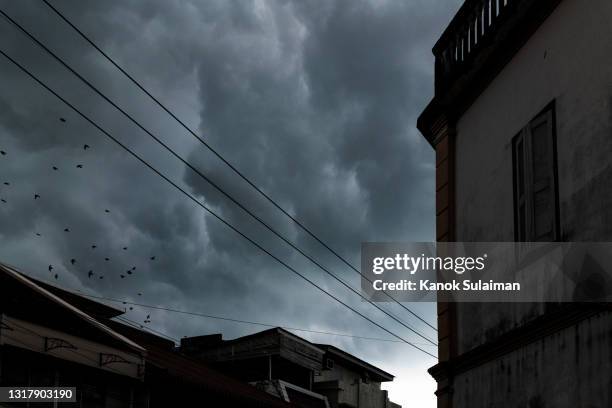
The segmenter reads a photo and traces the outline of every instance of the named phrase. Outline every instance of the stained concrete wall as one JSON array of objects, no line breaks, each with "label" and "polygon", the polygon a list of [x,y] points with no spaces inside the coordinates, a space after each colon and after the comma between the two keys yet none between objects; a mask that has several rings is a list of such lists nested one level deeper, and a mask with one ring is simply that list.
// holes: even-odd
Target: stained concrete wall
[{"label": "stained concrete wall", "polygon": [[[612,114],[612,2],[608,0],[564,0],[505,68],[458,121],[456,151],[456,213],[457,241],[514,241],[511,139],[551,101],[555,99],[557,138],[560,212],[562,241],[612,241]],[[466,343],[464,349],[474,346]],[[509,321],[516,321],[516,316]]]},{"label": "stained concrete wall", "polygon": [[[612,23],[612,0],[564,0],[460,119],[457,124],[456,157],[456,241],[513,241],[512,138],[551,101],[555,101],[557,138],[561,239],[565,241],[612,241]],[[612,407],[611,387],[612,365],[610,351],[612,344],[612,315],[598,316],[468,372],[456,377],[454,399],[456,408],[523,406],[530,407]],[[541,304],[459,304],[458,309],[458,352],[463,353],[531,320],[542,314],[548,306]]]},{"label": "stained concrete wall", "polygon": [[612,406],[612,331],[611,316],[607,314],[584,320],[579,324],[564,330],[460,375],[455,378],[453,399],[455,408],[468,407],[472,408],[521,407],[529,408],[562,407],[602,408]]},{"label": "stained concrete wall", "polygon": [[332,381],[338,381],[339,389],[337,401],[332,398],[329,398],[332,408],[344,403],[344,406],[349,406],[369,408],[385,408],[388,404],[387,392],[381,389],[381,383],[376,381],[371,381],[365,384],[361,379],[361,374],[349,368],[343,366],[336,361],[332,370],[323,370],[320,375],[315,376],[315,390],[317,382]]},{"label": "stained concrete wall", "polygon": [[457,240],[513,241],[513,208],[511,139],[552,100],[556,101],[562,235],[573,240],[599,240],[603,237],[612,238],[612,222],[602,226],[602,221],[612,221],[612,187],[604,177],[611,174],[612,132],[611,125],[612,107],[612,4],[609,0],[564,0],[533,36],[459,120],[457,125],[456,172]]},{"label": "stained concrete wall", "polygon": [[319,375],[315,376],[315,385],[317,382],[332,381],[337,381],[340,389],[338,393],[338,401],[329,401],[332,406],[342,403],[348,404],[356,407],[358,403],[358,385],[361,381],[359,373],[357,373],[353,370],[348,369],[336,363],[332,370],[322,370]]}]

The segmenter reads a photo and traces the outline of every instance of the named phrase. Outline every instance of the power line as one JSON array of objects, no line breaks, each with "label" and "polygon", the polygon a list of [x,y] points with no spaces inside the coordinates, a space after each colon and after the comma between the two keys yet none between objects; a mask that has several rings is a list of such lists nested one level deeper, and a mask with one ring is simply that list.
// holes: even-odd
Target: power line
[{"label": "power line", "polygon": [[236,205],[263,226],[288,245],[324,272],[342,285],[386,315],[407,329],[435,346],[435,342],[424,335],[404,322],[396,316],[381,307],[356,290],[298,247],[268,224],[228,193],[220,186],[182,157],[145,127],[132,116],[119,106],[73,68],[32,34],[9,16],[1,9],[0,13],[12,24],[75,76],[140,129],[143,131],[167,151]]},{"label": "power line", "polygon": [[[202,313],[171,308],[162,306],[158,306],[123,300],[90,294],[79,291],[75,291],[85,297],[119,303],[162,311],[219,320],[237,323],[254,325],[273,328],[278,327],[288,330],[318,334],[352,338],[365,340],[402,343],[402,341],[398,340],[380,338],[355,335],[333,332],[284,326],[273,324],[244,320]],[[430,344],[412,342],[416,344],[427,346]],[[142,327],[148,326],[138,325]],[[135,322],[133,324],[139,324]]]},{"label": "power line", "polygon": [[[180,343],[179,339],[172,337],[162,332],[141,324],[124,316],[117,316],[116,318],[124,323],[129,325],[134,328],[144,330],[172,341],[175,343]],[[94,296],[89,296],[92,297]]]},{"label": "power line", "polygon": [[[299,328],[274,324],[239,319],[222,316],[207,314],[193,311],[189,311],[162,306],[153,305],[92,294],[76,289],[71,289],[74,293],[90,298],[128,305],[140,307],[167,312],[187,315],[236,323],[253,325],[274,328],[278,327],[287,330],[317,334],[344,337],[352,338],[364,340],[399,343],[403,343],[403,341],[376,337],[371,337],[319,330]],[[118,316],[117,319],[123,320],[129,322],[131,326],[149,331],[153,333],[174,341],[179,343],[179,340],[164,333],[147,326],[141,324],[124,316]],[[55,283],[44,279],[36,278],[50,285],[55,286]],[[411,342],[415,344],[425,346],[430,346],[432,344]]]},{"label": "power line", "polygon": [[[287,211],[226,159],[215,149],[179,118],[157,98],[151,94],[148,90],[122,67],[62,13],[46,0],[42,0],[48,7],[95,49],[108,61],[170,116],[189,133],[202,144],[244,181],[254,189],[269,202],[290,219],[305,232],[355,272],[372,283],[359,269],[354,266],[315,234]],[[385,291],[382,291],[385,295],[432,329],[438,331],[435,327],[409,308],[407,307]]]},{"label": "power line", "polygon": [[67,106],[97,129],[129,154],[140,162],[179,191],[196,204],[222,223],[287,269],[307,282],[351,311],[387,333],[410,345],[416,349],[436,359],[435,355],[410,342],[381,325],[352,307],[308,278],[273,254],[251,238],[246,235],[205,205],[150,164],[144,159],[105,130],[92,119],[60,95],[27,69],[7,54],[4,50],[0,50],[0,52],[4,57],[37,83],[61,101]]}]

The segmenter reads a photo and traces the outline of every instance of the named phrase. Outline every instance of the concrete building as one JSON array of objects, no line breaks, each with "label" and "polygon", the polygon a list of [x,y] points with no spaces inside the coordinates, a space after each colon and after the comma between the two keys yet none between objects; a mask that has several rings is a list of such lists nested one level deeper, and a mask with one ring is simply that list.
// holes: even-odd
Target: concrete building
[{"label": "concrete building", "polygon": [[[281,328],[276,328],[231,340],[223,340],[221,334],[183,338],[179,347],[172,341],[140,328],[127,325],[117,320],[125,311],[92,300],[81,295],[29,277],[13,268],[0,263],[0,386],[63,386],[76,387],[76,402],[65,406],[89,407],[146,408],[192,405],[193,401],[204,401],[208,406],[283,407],[310,407],[401,408],[388,400],[387,392],[380,389],[381,382],[393,380],[393,376],[374,366],[330,345],[314,344]],[[25,406],[21,403],[12,404],[0,402],[0,407]],[[54,403],[35,403],[39,407],[54,406]]]},{"label": "concrete building", "polygon": [[[435,59],[435,95],[418,120],[418,128],[436,150],[436,233],[438,241],[611,241],[612,233],[612,77],[612,2],[607,0],[469,0],[464,3],[433,48]],[[438,382],[438,407],[585,407],[600,408],[612,406],[612,317],[608,306],[569,304],[438,304],[439,363],[429,371]]]},{"label": "concrete building", "polygon": [[42,387],[55,386],[76,387],[76,402],[0,403],[0,407],[34,407],[127,408],[183,407],[192,406],[196,400],[204,406],[225,406],[285,408],[295,407],[256,388],[222,374],[203,363],[179,354],[173,342],[150,333],[113,320],[125,312],[62,289],[33,279],[0,262],[0,387]]},{"label": "concrete building", "polygon": [[294,402],[297,406],[329,408],[328,402],[324,396],[313,391],[314,374],[322,369],[322,360],[324,352],[313,344],[281,328],[274,328],[268,330],[230,340],[224,340],[220,334],[191,337],[181,339],[181,350],[183,354],[196,357],[210,364],[218,370],[226,374],[265,391],[287,402]]},{"label": "concrete building", "polygon": [[264,331],[230,340],[223,340],[221,334],[206,335],[181,339],[181,353],[202,359],[224,373],[253,385],[284,400],[305,408],[316,407],[336,408],[341,407],[368,408],[400,408],[399,405],[390,402],[386,391],[381,389],[381,382],[394,380],[392,375],[336,347],[324,344],[314,344],[281,328],[274,328]]},{"label": "concrete building", "polygon": [[323,370],[315,377],[314,390],[327,397],[331,408],[348,407],[367,408],[401,408],[401,406],[390,401],[386,390],[381,390],[381,383],[393,381],[394,376],[348,353],[333,346],[325,344],[317,344],[325,353],[323,360]]}]

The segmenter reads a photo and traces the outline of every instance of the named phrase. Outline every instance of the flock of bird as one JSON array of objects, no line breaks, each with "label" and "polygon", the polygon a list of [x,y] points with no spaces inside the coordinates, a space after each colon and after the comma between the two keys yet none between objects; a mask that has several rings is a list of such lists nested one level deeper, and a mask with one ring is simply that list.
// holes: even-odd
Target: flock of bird
[{"label": "flock of bird", "polygon": [[[119,274],[119,279],[125,279],[129,276],[135,274],[136,270],[136,266],[133,266],[124,272]],[[93,269],[87,271],[87,279],[97,278],[99,280],[103,280],[105,276],[100,273],[95,273]],[[48,266],[48,272],[57,280],[60,276],[55,269],[54,265],[50,264]],[[151,323],[151,316],[148,314],[144,320],[144,324]],[[33,195],[34,200],[41,200],[41,195],[36,192]],[[73,266],[78,263],[76,258],[71,258],[69,262]],[[8,203],[6,197],[0,197],[0,202],[4,204]],[[83,148],[84,151],[91,149],[90,145],[84,143]],[[0,150],[0,156],[6,156],[9,154],[4,150]],[[4,181],[3,185],[7,187],[11,186],[10,181]],[[80,163],[76,165],[76,169],[82,169],[85,167]],[[90,250],[94,250],[98,247],[95,243],[90,246]],[[59,171],[59,167],[53,164],[52,169],[54,171]],[[65,227],[64,232],[69,233],[71,232],[70,227]],[[150,256],[148,261],[155,261],[156,257],[154,256]],[[65,123],[68,121],[64,118],[60,118],[60,123]],[[43,235],[39,232],[35,232],[36,237],[40,237]],[[128,246],[123,246],[122,248],[123,252],[128,250]],[[105,263],[110,261],[110,257],[105,257],[104,259]],[[107,214],[111,212],[108,208],[103,211]],[[129,306],[129,311],[133,310],[133,306]],[[140,292],[136,295],[143,296]],[[123,301],[124,305],[127,303]]]}]

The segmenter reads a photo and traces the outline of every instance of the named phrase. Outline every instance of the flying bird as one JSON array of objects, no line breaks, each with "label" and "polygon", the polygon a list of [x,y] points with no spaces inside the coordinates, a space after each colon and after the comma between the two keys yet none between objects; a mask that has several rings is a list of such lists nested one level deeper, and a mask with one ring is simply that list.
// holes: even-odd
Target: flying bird
[{"label": "flying bird", "polygon": [[110,210],[106,209],[105,208],[105,213],[110,213]]},{"label": "flying bird", "polygon": [[136,270],[136,268],[134,265],[131,269],[132,271]]},{"label": "flying bird", "polygon": [[34,198],[35,200],[40,198],[40,195],[35,193],[34,196]]},{"label": "flying bird", "polygon": [[70,260],[70,261],[73,266],[76,262],[76,261],[74,258]]},{"label": "flying bird", "polygon": [[51,265],[49,265],[48,268],[49,271],[52,271],[53,270],[53,266]]},{"label": "flying bird", "polygon": [[155,260],[155,256],[151,256],[150,259],[151,260]]},{"label": "flying bird", "polygon": [[122,279],[126,278],[125,277],[125,276],[121,274],[120,277]]},{"label": "flying bird", "polygon": [[131,306],[130,305],[129,310],[133,310],[133,307]]},{"label": "flying bird", "polygon": [[107,257],[106,256],[105,261],[109,261],[111,259]]},{"label": "flying bird", "polygon": [[7,186],[11,185],[10,184],[9,182],[4,182],[3,184]]},{"label": "flying bird", "polygon": [[0,151],[1,156],[2,155],[6,155],[6,152],[1,150]]},{"label": "flying bird", "polygon": [[98,247],[96,245],[92,245],[91,248],[94,249]]},{"label": "flying bird", "polygon": [[40,237],[42,235],[39,233],[35,233],[37,234],[35,235]]},{"label": "flying bird", "polygon": [[54,166],[51,168],[55,171],[59,170],[58,169],[58,167]]},{"label": "flying bird", "polygon": [[58,274],[55,274],[54,277],[56,279],[58,279]]},{"label": "flying bird", "polygon": [[133,274],[132,273],[132,272],[133,271],[129,270],[125,272],[129,275]]},{"label": "flying bird", "polygon": [[0,200],[2,203],[6,203],[8,202],[4,199],[0,199]]},{"label": "flying bird", "polygon": [[142,293],[138,293],[138,296],[142,296]]},{"label": "flying bird", "polygon": [[66,121],[66,119],[62,117],[61,116],[59,120],[63,123],[67,122]]},{"label": "flying bird", "polygon": [[70,232],[69,228],[65,228],[64,231],[65,232]]},{"label": "flying bird", "polygon": [[91,269],[88,273],[88,278],[91,278],[94,274],[92,270]]},{"label": "flying bird", "polygon": [[101,281],[104,277],[105,276],[100,276],[99,278]]},{"label": "flying bird", "polygon": [[146,320],[149,320],[150,318],[150,314],[148,314],[146,318]]},{"label": "flying bird", "polygon": [[77,164],[76,167],[79,168],[83,168],[83,165],[81,164]]},{"label": "flying bird", "polygon": [[126,250],[128,249],[128,247],[124,247],[121,249]]},{"label": "flying bird", "polygon": [[84,144],[83,149],[86,150],[90,148],[91,147],[87,144]]}]

